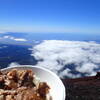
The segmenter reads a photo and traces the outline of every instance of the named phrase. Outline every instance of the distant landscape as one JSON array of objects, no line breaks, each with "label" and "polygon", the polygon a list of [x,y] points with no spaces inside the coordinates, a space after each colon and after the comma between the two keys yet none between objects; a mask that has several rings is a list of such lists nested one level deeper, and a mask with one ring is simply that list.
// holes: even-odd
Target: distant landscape
[{"label": "distant landscape", "polygon": [[88,76],[95,75],[97,71],[100,71],[100,50],[99,37],[97,38],[93,37],[95,36],[88,35],[84,35],[80,37],[80,35],[73,34],[73,38],[72,36],[71,38],[72,34],[60,34],[59,32],[58,36],[55,32],[55,34],[51,34],[50,32],[50,36],[45,33],[35,34],[37,33],[31,34],[33,33],[15,33],[7,32],[9,33],[4,33],[0,34],[0,68],[9,67],[7,66],[26,65],[36,65],[42,67],[44,67],[54,72],[60,76],[61,77],[65,77],[72,78]]}]

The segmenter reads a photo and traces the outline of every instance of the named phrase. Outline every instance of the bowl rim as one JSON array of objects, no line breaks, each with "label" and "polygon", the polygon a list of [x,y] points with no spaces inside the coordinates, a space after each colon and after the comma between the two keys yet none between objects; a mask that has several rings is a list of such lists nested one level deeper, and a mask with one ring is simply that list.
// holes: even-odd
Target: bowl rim
[{"label": "bowl rim", "polygon": [[14,68],[24,68],[22,67],[27,68],[32,68],[32,67],[36,68],[41,69],[51,74],[61,83],[63,90],[63,100],[65,100],[66,96],[66,90],[64,85],[60,78],[53,72],[48,69],[38,66],[30,65],[15,65],[17,66],[3,68],[0,70],[2,71]]}]

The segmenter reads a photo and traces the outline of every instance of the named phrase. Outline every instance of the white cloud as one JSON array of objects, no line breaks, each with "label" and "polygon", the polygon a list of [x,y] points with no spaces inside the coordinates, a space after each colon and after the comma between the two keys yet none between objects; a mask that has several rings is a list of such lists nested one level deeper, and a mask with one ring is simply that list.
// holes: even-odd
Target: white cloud
[{"label": "white cloud", "polygon": [[97,68],[98,68],[98,66],[92,63],[85,63],[87,64],[83,64],[83,66],[80,66],[76,67],[76,71],[83,72],[81,73],[86,73],[90,75],[94,75],[95,73],[93,70]]},{"label": "white cloud", "polygon": [[16,62],[13,62],[9,64],[8,67],[19,67],[17,66],[21,65]]},{"label": "white cloud", "polygon": [[71,73],[71,69],[66,68],[66,70],[62,71],[60,75],[59,76],[61,77],[66,76],[72,78],[77,78],[82,76],[80,74],[74,75],[75,74]]},{"label": "white cloud", "polygon": [[1,38],[0,39],[10,39],[16,41],[24,41],[22,42],[28,41],[26,39],[22,38],[16,38],[12,36],[7,35],[5,36],[4,36]]},{"label": "white cloud", "polygon": [[12,39],[13,41],[14,37],[7,35],[2,37],[4,39]]},{"label": "white cloud", "polygon": [[16,38],[13,40],[18,41],[28,41],[26,39],[22,38]]},{"label": "white cloud", "polygon": [[36,65],[41,66],[47,68],[53,71],[59,75],[61,77],[65,76],[72,77],[72,78],[79,77],[83,74],[88,75],[92,75],[96,74],[96,70],[99,70],[100,60],[100,44],[98,44],[94,42],[88,42],[72,41],[55,40],[46,40],[32,48],[34,49],[33,50],[31,55],[35,57],[38,61],[38,64]]}]

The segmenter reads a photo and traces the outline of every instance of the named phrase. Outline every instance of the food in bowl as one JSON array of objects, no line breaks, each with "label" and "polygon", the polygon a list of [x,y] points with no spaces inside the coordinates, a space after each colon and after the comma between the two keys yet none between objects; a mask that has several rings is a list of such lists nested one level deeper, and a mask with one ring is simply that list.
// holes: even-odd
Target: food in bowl
[{"label": "food in bowl", "polygon": [[51,100],[51,97],[49,95],[50,89],[49,85],[45,82],[40,82],[32,70],[28,69],[27,70],[19,69],[11,69],[10,71],[6,72],[0,72],[0,100]]}]

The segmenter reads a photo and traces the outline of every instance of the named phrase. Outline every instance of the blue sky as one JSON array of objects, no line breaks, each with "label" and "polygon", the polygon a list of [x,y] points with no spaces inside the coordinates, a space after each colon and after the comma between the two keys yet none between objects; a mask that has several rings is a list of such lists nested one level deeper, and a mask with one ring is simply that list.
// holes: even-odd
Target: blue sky
[{"label": "blue sky", "polygon": [[67,32],[76,33],[100,33],[100,0],[0,0],[0,32],[8,32],[6,31],[15,32],[56,32],[69,33]]}]

